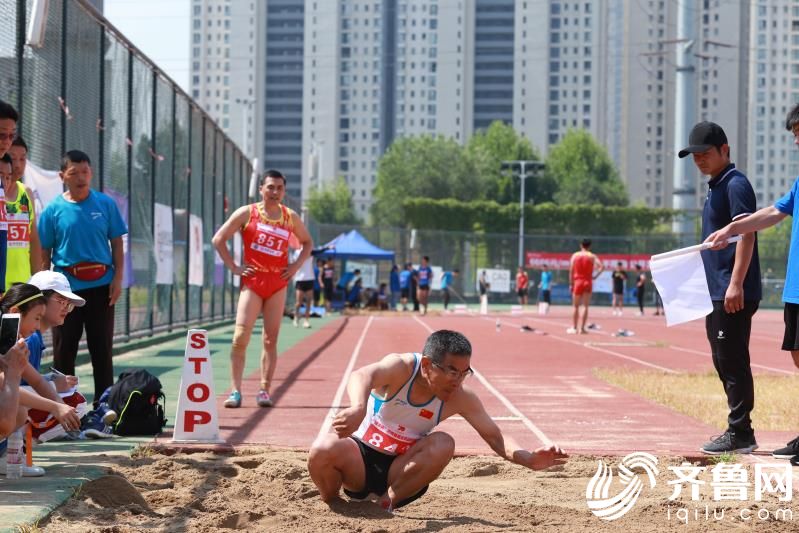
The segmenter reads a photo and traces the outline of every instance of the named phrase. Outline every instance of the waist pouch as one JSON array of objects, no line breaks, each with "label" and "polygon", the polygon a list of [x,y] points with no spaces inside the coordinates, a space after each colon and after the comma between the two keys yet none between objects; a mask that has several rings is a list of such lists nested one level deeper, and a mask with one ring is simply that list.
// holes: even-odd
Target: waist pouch
[{"label": "waist pouch", "polygon": [[109,267],[105,264],[84,262],[64,268],[64,270],[75,278],[81,281],[95,281],[103,277],[107,272]]}]

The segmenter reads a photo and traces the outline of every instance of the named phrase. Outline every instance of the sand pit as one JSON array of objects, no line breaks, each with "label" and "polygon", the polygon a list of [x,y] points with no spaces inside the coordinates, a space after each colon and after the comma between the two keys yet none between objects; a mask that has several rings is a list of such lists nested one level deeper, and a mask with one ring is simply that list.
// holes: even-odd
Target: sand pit
[{"label": "sand pit", "polygon": [[[660,473],[654,488],[645,483],[640,498],[626,515],[610,523],[593,516],[586,505],[586,486],[597,470],[597,457],[573,457],[567,465],[547,472],[532,472],[492,457],[456,458],[423,498],[389,516],[371,502],[340,503],[330,507],[321,502],[305,468],[306,453],[281,450],[251,449],[233,455],[193,454],[159,455],[119,459],[112,474],[85,485],[73,498],[38,525],[45,532],[120,532],[157,531],[170,532],[251,531],[332,532],[459,531],[478,532],[495,531],[634,532],[686,531],[697,532],[738,530],[799,532],[799,505],[792,521],[777,509],[792,509],[792,502],[778,502],[775,494],[766,495],[763,501],[714,501],[709,468],[702,478],[708,484],[702,488],[701,501],[692,502],[689,496],[678,502],[667,501],[674,488],[667,483],[675,477],[666,467],[681,464],[681,458],[659,458]],[[606,458],[617,474],[618,458]],[[721,520],[714,519],[713,510],[726,512]],[[621,491],[614,478],[611,496]],[[678,509],[687,508],[685,524]],[[749,482],[755,479],[750,465]]]}]

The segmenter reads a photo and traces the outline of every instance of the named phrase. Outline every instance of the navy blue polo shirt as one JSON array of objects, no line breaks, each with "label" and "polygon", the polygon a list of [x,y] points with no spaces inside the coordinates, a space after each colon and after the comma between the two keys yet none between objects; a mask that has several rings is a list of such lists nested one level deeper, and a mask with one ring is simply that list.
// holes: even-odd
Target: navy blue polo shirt
[{"label": "navy blue polo shirt", "polygon": [[[724,227],[741,216],[752,214],[757,210],[755,193],[747,177],[731,164],[718,175],[713,177],[708,183],[709,188],[703,209],[702,220],[702,241],[714,232]],[[706,250],[701,252],[712,301],[723,301],[731,278],[737,244],[733,244],[719,251]],[[762,296],[757,237],[748,271],[744,279],[743,288],[745,301],[760,301]]]}]

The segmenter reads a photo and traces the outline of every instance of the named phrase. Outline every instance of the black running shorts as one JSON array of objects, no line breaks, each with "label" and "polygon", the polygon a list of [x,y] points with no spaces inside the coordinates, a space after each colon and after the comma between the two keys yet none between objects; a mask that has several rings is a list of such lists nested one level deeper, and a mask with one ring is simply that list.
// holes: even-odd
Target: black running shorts
[{"label": "black running shorts", "polygon": [[[366,476],[364,487],[362,490],[357,492],[344,489],[344,493],[350,498],[360,500],[366,499],[370,494],[374,494],[378,496],[384,495],[388,489],[388,475],[390,467],[393,462],[398,456],[389,455],[379,452],[368,446],[355,437],[348,437],[358,444],[365,468]],[[410,503],[421,497],[428,490],[429,484],[422,488],[422,489],[412,496],[394,505],[393,508],[397,509]]]},{"label": "black running shorts", "polygon": [[784,320],[785,328],[784,337],[782,345],[782,350],[789,351],[794,351],[799,350],[799,304],[789,303],[785,303],[784,308]]}]

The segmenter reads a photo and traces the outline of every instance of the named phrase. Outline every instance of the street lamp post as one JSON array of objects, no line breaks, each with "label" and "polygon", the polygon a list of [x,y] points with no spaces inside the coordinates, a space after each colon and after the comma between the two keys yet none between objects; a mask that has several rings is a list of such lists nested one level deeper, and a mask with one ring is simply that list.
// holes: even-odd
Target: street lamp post
[{"label": "street lamp post", "polygon": [[[543,168],[543,164],[537,161],[529,160],[515,160],[511,161],[503,161],[501,167],[504,171],[509,169],[520,178],[520,213],[519,226],[518,249],[518,265],[524,267],[524,225],[525,215],[524,211],[525,201],[525,180],[529,177],[533,177],[533,174],[528,176],[527,172],[528,168],[534,172]],[[518,174],[514,173],[517,167],[519,168]]]},{"label": "street lamp post", "polygon": [[255,157],[255,150],[253,149],[249,140],[250,133],[249,126],[249,108],[255,104],[255,100],[247,98],[235,98],[235,102],[241,105],[242,117],[241,116],[242,124],[242,134],[243,138],[242,143],[242,147],[247,157]]}]

